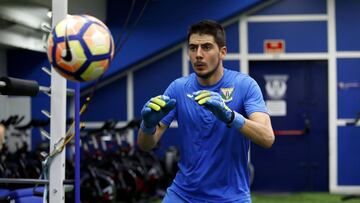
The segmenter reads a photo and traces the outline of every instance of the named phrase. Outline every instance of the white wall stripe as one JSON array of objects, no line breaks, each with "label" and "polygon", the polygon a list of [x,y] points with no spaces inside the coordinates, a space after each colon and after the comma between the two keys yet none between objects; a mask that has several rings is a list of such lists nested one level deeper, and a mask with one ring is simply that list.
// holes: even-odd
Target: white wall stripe
[{"label": "white wall stripe", "polygon": [[268,0],[266,1],[265,1],[258,5],[246,11],[241,15],[245,16],[249,16],[252,15],[252,14],[262,10],[263,9],[268,7],[272,5],[281,1],[282,0]]},{"label": "white wall stripe", "polygon": [[[248,54],[248,60],[253,60],[257,61],[270,60],[328,60],[329,57],[327,52],[298,52],[296,53],[292,53],[270,54],[263,53],[253,54]],[[336,57],[339,58],[360,58],[360,52],[356,51],[350,52],[352,51],[342,51],[340,52],[336,52]],[[225,60],[239,60],[243,58],[241,54],[239,53],[228,53],[225,58]]]},{"label": "white wall stripe", "polygon": [[241,58],[240,63],[240,72],[245,73],[243,74],[248,74],[249,72],[248,52],[248,29],[247,16],[244,15],[240,17],[239,24],[239,31],[240,35],[239,39],[240,47]]},{"label": "white wall stripe", "polygon": [[182,49],[182,76],[188,76],[190,72],[189,67],[189,59],[187,51],[187,43],[184,43]]},{"label": "white wall stripe", "polygon": [[178,128],[178,123],[175,119],[174,122],[173,120],[169,127],[172,128]]},{"label": "white wall stripe", "polygon": [[337,58],[360,58],[360,51],[338,51],[336,54]]},{"label": "white wall stripe", "polygon": [[350,195],[359,194],[360,188],[360,186],[338,186],[334,188],[336,190],[331,192],[331,193],[340,194],[345,194]]},{"label": "white wall stripe", "polygon": [[282,53],[280,54],[248,54],[248,59],[251,60],[260,60],[258,61],[267,60],[327,60],[328,58],[328,54],[326,53]]},{"label": "white wall stripe", "polygon": [[329,176],[330,192],[336,192],[337,190],[336,188],[338,184],[337,181],[338,176],[337,175],[337,152],[338,154],[337,145],[337,84],[337,72],[336,49],[336,34],[335,11],[335,0],[327,0],[327,7],[328,21],[327,25],[328,29],[327,31],[328,39],[328,51],[329,55],[328,64],[328,87],[329,91],[328,100],[329,104],[328,108],[329,114]]},{"label": "white wall stripe", "polygon": [[[133,73],[132,71],[129,71],[127,75],[127,114],[127,120],[130,121],[133,119],[134,119],[134,93],[133,95],[134,90]],[[127,135],[127,140],[131,146],[134,146],[134,131],[129,131]]]},{"label": "white wall stripe", "polygon": [[248,22],[254,22],[258,23],[265,22],[296,22],[315,21],[327,21],[328,17],[327,15],[323,14],[314,14],[312,15],[257,15],[248,17]]},{"label": "white wall stripe", "polygon": [[[337,119],[337,126],[349,126],[346,124],[350,123],[354,123],[355,121],[355,119],[354,119],[348,118],[350,119]],[[360,126],[360,122],[357,122],[355,126]]]},{"label": "white wall stripe", "polygon": [[227,54],[224,60],[240,60],[241,56],[239,53],[227,53]]},{"label": "white wall stripe", "polygon": [[[241,56],[240,63],[240,67],[239,71],[244,74],[249,74],[249,70],[248,51],[248,29],[247,14],[246,14],[239,17],[239,26],[238,24],[239,32],[239,40],[240,46],[239,44]],[[248,150],[248,155],[247,153],[248,159],[248,163],[251,164],[251,145]]]}]

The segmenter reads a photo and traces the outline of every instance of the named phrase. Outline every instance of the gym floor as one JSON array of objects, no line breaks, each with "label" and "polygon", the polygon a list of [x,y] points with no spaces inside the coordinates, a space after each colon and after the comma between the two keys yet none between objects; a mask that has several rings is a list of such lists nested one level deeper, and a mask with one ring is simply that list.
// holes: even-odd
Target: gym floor
[{"label": "gym floor", "polygon": [[[263,194],[257,193],[253,193],[252,198],[252,202],[255,203],[339,203],[343,202],[350,203],[360,203],[360,197],[352,198],[347,199],[349,200],[344,200],[342,199],[347,197],[346,196],[330,194],[328,193],[280,193],[268,194],[270,193]],[[161,203],[161,200],[157,200],[150,203]]]}]

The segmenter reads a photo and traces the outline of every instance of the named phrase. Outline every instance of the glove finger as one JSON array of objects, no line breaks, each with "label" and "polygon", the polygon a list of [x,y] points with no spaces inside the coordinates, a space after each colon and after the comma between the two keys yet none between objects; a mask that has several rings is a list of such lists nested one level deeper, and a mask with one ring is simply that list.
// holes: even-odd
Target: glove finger
[{"label": "glove finger", "polygon": [[203,98],[198,101],[198,104],[203,105],[207,103],[209,99],[210,101],[211,97],[210,96],[206,96],[208,97]]},{"label": "glove finger", "polygon": [[153,110],[158,112],[159,110],[160,112],[161,108],[158,104],[151,102],[149,102],[147,106],[148,107]]},{"label": "glove finger", "polygon": [[218,94],[214,92],[212,92],[211,96],[210,96],[212,100],[221,101],[219,102],[223,101],[222,97]]},{"label": "glove finger", "polygon": [[211,97],[211,98],[207,100],[205,106],[210,107],[208,106],[217,107],[222,107],[229,111],[231,111],[231,109],[225,104],[221,98],[217,97]]},{"label": "glove finger", "polygon": [[221,95],[217,92],[211,92],[211,94],[214,98],[215,97],[221,98]]},{"label": "glove finger", "polygon": [[146,106],[146,108],[145,106],[141,112],[141,113],[144,118],[147,114],[148,116],[152,110],[152,109]]},{"label": "glove finger", "polygon": [[222,106],[222,101],[217,99],[218,98],[214,98],[210,97],[211,98],[207,100],[206,103],[207,106],[222,107],[223,105]]},{"label": "glove finger", "polygon": [[233,111],[225,104],[224,105],[225,109],[229,111]]},{"label": "glove finger", "polygon": [[[209,103],[209,101],[216,101],[220,103],[223,101],[222,98],[215,94],[216,95],[211,94],[215,92],[210,92],[209,91],[210,95],[204,95],[207,97],[199,98],[201,99],[197,102],[201,105],[206,104],[204,103]],[[202,95],[197,96],[200,97],[202,97]]]},{"label": "glove finger", "polygon": [[193,92],[192,95],[195,96],[199,96],[197,95],[201,94],[202,91],[204,91],[204,90],[198,90],[200,91]]},{"label": "glove finger", "polygon": [[167,96],[165,95],[161,95],[154,97],[162,100],[166,102],[167,102],[171,99]]},{"label": "glove finger", "polygon": [[157,104],[158,106],[163,107],[166,105],[166,101],[165,101],[160,97],[156,97],[151,99],[151,103]]},{"label": "glove finger", "polygon": [[192,95],[197,96],[203,93],[209,92],[211,91],[205,90],[198,90],[200,91],[193,92]]},{"label": "glove finger", "polygon": [[176,101],[175,99],[170,99],[166,104],[166,105],[163,109],[168,112],[169,111],[173,109],[174,107],[175,109]]},{"label": "glove finger", "polygon": [[195,97],[195,101],[198,101],[203,99],[207,97],[210,97],[211,96],[211,92],[207,91],[204,91],[204,92]]}]

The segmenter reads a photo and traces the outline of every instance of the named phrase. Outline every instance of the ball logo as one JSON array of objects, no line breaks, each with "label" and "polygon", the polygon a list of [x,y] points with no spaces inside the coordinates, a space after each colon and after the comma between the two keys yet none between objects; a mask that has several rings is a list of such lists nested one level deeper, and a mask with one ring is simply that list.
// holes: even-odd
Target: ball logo
[{"label": "ball logo", "polygon": [[288,75],[265,75],[264,77],[266,81],[265,89],[266,89],[267,96],[272,99],[281,99],[285,96],[287,88],[287,84],[286,84],[288,77]]},{"label": "ball logo", "polygon": [[108,68],[114,56],[114,42],[110,31],[103,22],[94,17],[86,15],[70,15],[58,23],[52,30],[48,39],[48,60],[58,73],[67,79],[79,82],[95,80],[96,79],[103,75]]}]

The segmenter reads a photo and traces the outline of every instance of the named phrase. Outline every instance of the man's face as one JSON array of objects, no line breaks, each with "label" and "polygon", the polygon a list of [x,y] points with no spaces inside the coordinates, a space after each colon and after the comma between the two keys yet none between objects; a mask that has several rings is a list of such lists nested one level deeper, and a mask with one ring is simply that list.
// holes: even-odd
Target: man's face
[{"label": "man's face", "polygon": [[219,48],[215,41],[214,37],[212,35],[202,34],[192,34],[189,39],[188,51],[190,60],[193,66],[194,71],[198,77],[206,79],[212,76],[216,71],[220,65],[226,54],[226,47]]}]

